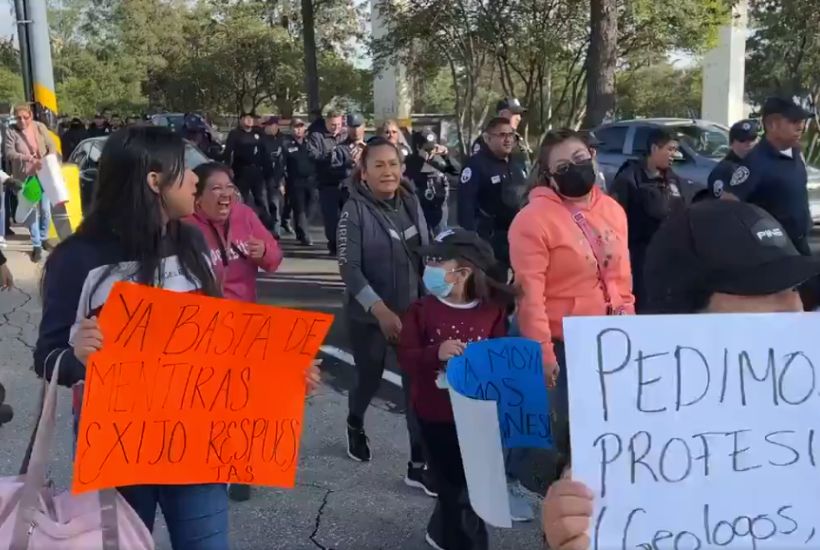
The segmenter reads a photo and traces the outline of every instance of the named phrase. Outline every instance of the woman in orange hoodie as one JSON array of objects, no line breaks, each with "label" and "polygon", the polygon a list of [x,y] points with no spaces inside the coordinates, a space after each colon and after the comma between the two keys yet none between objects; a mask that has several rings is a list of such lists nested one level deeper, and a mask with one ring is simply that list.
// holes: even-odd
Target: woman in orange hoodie
[{"label": "woman in orange hoodie", "polygon": [[558,468],[569,458],[569,434],[566,374],[560,371],[564,368],[563,321],[565,317],[634,314],[634,301],[628,245],[626,216],[621,206],[596,186],[596,173],[589,150],[578,133],[571,130],[558,130],[547,134],[541,146],[538,163],[540,168],[536,185],[529,193],[529,202],[516,216],[509,230],[510,258],[516,281],[522,290],[518,305],[518,319],[521,335],[541,343],[545,378],[552,395],[553,435],[560,458]]}]

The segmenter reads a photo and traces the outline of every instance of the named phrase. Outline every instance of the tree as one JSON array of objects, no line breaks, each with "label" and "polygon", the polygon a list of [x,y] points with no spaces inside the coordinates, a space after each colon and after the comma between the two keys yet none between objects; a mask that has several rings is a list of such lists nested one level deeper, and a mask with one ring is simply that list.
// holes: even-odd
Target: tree
[{"label": "tree", "polygon": [[587,56],[587,110],[585,120],[585,127],[594,127],[613,116],[616,104],[615,93],[615,73],[617,62],[618,21],[616,4],[616,0],[590,0],[590,35],[589,48]]},{"label": "tree", "polygon": [[654,117],[670,117],[697,118],[700,112],[702,89],[702,71],[700,67],[680,69],[667,62],[641,67],[624,74],[617,80],[616,93],[618,99],[616,117],[621,118]]}]

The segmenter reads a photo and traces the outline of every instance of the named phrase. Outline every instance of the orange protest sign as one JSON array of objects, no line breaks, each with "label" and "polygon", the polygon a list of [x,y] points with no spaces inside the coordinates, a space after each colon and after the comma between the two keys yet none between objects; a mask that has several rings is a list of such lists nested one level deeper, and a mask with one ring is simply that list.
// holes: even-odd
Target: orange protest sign
[{"label": "orange protest sign", "polygon": [[258,305],[161,290],[129,283],[116,283],[99,318],[105,345],[88,360],[73,478],[73,492],[137,484],[184,484],[228,482],[294,487],[306,392],[305,374],[332,323],[333,315]]}]

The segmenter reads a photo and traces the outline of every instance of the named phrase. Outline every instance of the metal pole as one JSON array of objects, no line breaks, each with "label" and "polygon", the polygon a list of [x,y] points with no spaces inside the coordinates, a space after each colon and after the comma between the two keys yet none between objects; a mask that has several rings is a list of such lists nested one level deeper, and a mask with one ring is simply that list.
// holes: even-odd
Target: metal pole
[{"label": "metal pole", "polygon": [[[29,57],[31,101],[33,101],[37,120],[45,124],[52,132],[52,137],[60,150],[60,139],[56,133],[58,109],[54,83],[46,0],[15,0],[16,4],[21,4],[24,12],[28,17],[26,25],[20,25],[21,29],[27,26],[25,35],[20,34],[21,51],[23,50],[24,36]],[[60,241],[68,238],[73,232],[71,222],[65,204],[52,205],[52,222]]]},{"label": "metal pole", "polygon": [[24,90],[24,94],[28,101],[33,101],[34,95],[32,83],[32,68],[29,41],[29,26],[31,22],[28,16],[25,0],[15,0],[14,4],[17,22],[19,45],[21,61],[21,70]]}]

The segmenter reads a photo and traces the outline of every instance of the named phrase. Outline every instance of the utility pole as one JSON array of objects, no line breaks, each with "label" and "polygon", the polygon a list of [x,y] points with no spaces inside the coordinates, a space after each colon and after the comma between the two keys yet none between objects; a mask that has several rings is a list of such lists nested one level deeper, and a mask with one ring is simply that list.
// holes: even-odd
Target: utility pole
[{"label": "utility pole", "polygon": [[[15,0],[15,5],[24,89],[27,101],[34,105],[35,119],[47,126],[51,132],[59,151],[61,147],[59,138],[56,134],[58,112],[53,73],[53,66],[51,54],[46,0]],[[72,227],[65,204],[52,205],[52,222],[59,238],[63,240],[72,234]]]}]

